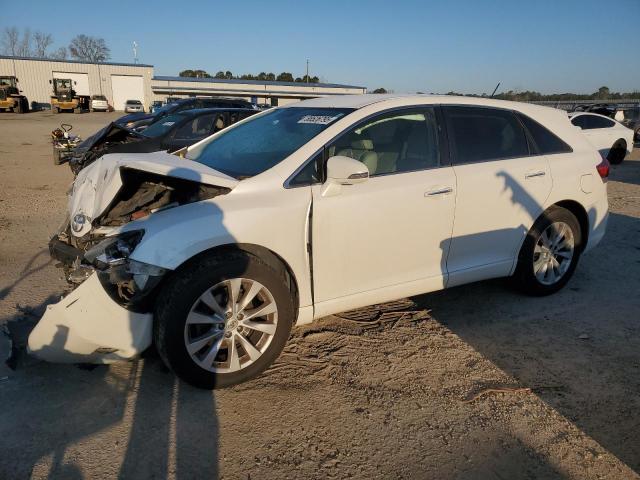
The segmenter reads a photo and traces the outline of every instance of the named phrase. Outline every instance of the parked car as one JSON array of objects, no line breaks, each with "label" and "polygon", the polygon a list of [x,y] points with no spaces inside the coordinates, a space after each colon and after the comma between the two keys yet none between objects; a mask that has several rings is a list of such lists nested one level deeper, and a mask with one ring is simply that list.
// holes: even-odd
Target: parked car
[{"label": "parked car", "polygon": [[137,113],[123,116],[115,121],[118,125],[126,126],[126,128],[139,131],[144,129],[150,124],[167,115],[185,110],[205,108],[248,108],[258,110],[255,106],[246,100],[230,98],[210,97],[212,98],[188,98],[178,100],[160,107],[151,114],[145,114]]},{"label": "parked car", "polygon": [[634,131],[634,142],[640,142],[640,106],[636,106],[638,107],[628,108],[623,110],[623,117],[620,123],[626,127]]},{"label": "parked car", "polygon": [[568,114],[572,124],[580,128],[587,139],[601,154],[605,158],[612,164],[619,164],[623,161],[627,154],[631,153],[634,143],[633,139],[634,135],[633,131],[612,119],[603,115],[581,112]]},{"label": "parked car", "polygon": [[188,148],[184,158],[164,153],[106,155],[78,174],[71,192],[66,225],[51,241],[50,251],[77,287],[57,304],[50,305],[28,339],[29,350],[45,360],[72,362],[110,362],[137,356],[154,342],[164,362],[183,380],[202,388],[224,387],[247,380],[267,369],[283,349],[293,324],[304,324],[330,314],[495,277],[510,277],[519,288],[532,295],[548,295],[561,289],[573,275],[581,255],[599,243],[604,234],[608,215],[606,184],[609,166],[559,109],[481,98],[442,96],[359,95],[313,99],[261,112]]},{"label": "parked car", "polygon": [[156,122],[141,132],[132,131],[116,124],[112,123],[76,147],[69,161],[70,168],[76,174],[100,157],[109,153],[142,153],[160,151],[172,153],[189,146],[257,112],[255,110],[245,109],[198,109],[187,110],[169,115]]},{"label": "parked car", "polygon": [[126,100],[124,109],[125,113],[134,113],[138,112],[140,113],[144,113],[144,107],[141,102],[140,100],[134,100]]},{"label": "parked car", "polygon": [[91,111],[100,111],[107,112],[109,109],[107,98],[103,95],[93,95],[91,98],[91,102],[90,107]]}]

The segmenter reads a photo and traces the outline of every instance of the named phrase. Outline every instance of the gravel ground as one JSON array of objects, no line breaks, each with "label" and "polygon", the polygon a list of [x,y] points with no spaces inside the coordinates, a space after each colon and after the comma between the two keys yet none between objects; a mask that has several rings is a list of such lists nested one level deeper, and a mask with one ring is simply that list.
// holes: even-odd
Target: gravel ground
[{"label": "gravel ground", "polygon": [[[257,380],[219,392],[199,391],[175,380],[152,351],[137,361],[92,369],[48,364],[23,356],[14,371],[0,364],[0,479],[47,478],[182,478],[273,479],[298,478],[611,478],[640,478],[640,459],[640,155],[636,149],[631,159],[614,168],[609,186],[612,217],[603,244],[583,258],[574,278],[565,290],[545,299],[524,297],[510,290],[503,281],[483,282],[323,319],[312,326],[297,328],[278,363]],[[48,132],[62,121],[74,123],[76,133],[86,137],[118,114],[55,115],[42,112],[25,115],[0,114],[0,325],[9,322],[17,332],[31,324],[64,289],[64,280],[47,255],[47,242],[63,218],[66,191],[72,178],[67,166],[53,166]],[[485,392],[486,388],[530,388],[531,391]],[[9,342],[0,336],[0,356],[8,354]]]}]

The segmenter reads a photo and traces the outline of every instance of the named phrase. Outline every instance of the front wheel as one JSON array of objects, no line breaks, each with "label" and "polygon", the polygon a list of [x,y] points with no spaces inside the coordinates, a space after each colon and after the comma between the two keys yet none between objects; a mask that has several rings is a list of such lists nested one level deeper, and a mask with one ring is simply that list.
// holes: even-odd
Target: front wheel
[{"label": "front wheel", "polygon": [[230,386],[253,378],[269,367],[281,352],[288,338],[295,317],[294,302],[286,281],[280,274],[256,256],[243,252],[227,252],[223,255],[213,254],[200,258],[175,274],[168,282],[158,296],[154,326],[154,337],[157,348],[166,365],[183,380],[199,388],[211,389]]},{"label": "front wheel", "polygon": [[569,211],[560,207],[552,207],[539,217],[527,235],[524,242],[519,255],[518,264],[514,277],[516,285],[525,293],[539,296],[552,294],[564,287],[573,274],[577,265],[582,248],[582,238],[580,224],[574,215]]}]

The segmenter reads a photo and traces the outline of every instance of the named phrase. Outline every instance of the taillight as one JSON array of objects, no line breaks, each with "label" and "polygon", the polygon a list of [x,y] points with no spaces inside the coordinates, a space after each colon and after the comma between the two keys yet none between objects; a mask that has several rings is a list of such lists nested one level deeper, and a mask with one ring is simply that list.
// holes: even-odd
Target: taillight
[{"label": "taillight", "polygon": [[596,168],[600,176],[603,180],[607,178],[608,178],[610,171],[610,164],[606,157],[602,156],[602,162],[597,165]]}]

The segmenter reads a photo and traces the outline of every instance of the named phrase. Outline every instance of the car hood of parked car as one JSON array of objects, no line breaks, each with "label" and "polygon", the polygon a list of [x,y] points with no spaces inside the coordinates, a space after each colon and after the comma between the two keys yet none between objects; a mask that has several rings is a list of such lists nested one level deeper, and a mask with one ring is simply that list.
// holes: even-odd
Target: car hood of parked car
[{"label": "car hood of parked car", "polygon": [[82,237],[95,226],[93,221],[106,214],[118,204],[128,203],[133,211],[125,213],[145,212],[149,214],[156,210],[213,197],[217,195],[227,193],[237,185],[239,181],[200,163],[163,152],[136,154],[109,154],[102,157],[81,171],[76,178],[70,192],[68,210],[72,234],[77,237]]}]

